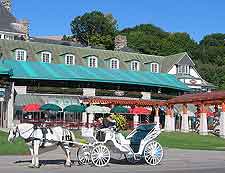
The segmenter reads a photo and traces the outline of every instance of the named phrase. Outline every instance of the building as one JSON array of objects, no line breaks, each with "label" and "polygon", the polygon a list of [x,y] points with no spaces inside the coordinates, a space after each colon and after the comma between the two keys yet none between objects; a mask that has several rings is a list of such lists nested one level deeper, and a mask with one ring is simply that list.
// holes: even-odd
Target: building
[{"label": "building", "polygon": [[131,49],[127,47],[127,42],[125,36],[117,36],[115,40],[116,51],[96,49],[85,47],[79,44],[44,38],[29,37],[29,26],[27,21],[18,21],[10,12],[11,0],[2,0],[2,4],[0,4],[0,31],[1,35],[0,44],[0,55],[1,59],[0,68],[1,90],[2,92],[0,108],[1,112],[1,126],[6,127],[10,127],[15,119],[15,110],[17,110],[25,104],[34,103],[55,103],[64,107],[68,104],[75,103],[79,103],[82,97],[117,97],[129,99],[145,99],[150,100],[154,98],[166,99],[165,96],[174,96],[182,94],[191,88],[197,91],[206,91],[214,87],[206,82],[198,73],[193,62],[190,57],[186,52],[174,55],[166,56],[159,56],[136,53]]}]

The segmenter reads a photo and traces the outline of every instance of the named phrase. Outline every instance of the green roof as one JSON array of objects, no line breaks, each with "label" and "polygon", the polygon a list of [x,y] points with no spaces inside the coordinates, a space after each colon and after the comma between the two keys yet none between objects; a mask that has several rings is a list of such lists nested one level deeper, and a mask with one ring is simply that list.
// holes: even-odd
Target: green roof
[{"label": "green roof", "polygon": [[27,51],[27,61],[42,61],[41,59],[40,52],[44,51],[48,51],[52,53],[52,59],[51,63],[60,64],[65,64],[64,54],[73,54],[75,57],[76,64],[88,66],[87,60],[85,58],[89,56],[96,56],[98,59],[98,67],[107,68],[107,60],[111,58],[117,58],[120,62],[120,69],[126,70],[130,70],[130,64],[129,64],[131,60],[135,60],[140,61],[140,70],[145,71],[150,71],[150,67],[147,63],[155,62],[159,63],[160,72],[167,72],[171,69],[173,65],[177,63],[186,55],[189,55],[185,52],[173,55],[165,56],[152,55],[137,53],[118,51],[107,50],[97,49],[86,47],[82,47],[68,46],[56,44],[51,44],[36,42],[29,41],[13,40],[0,40],[0,47],[2,48],[3,58],[8,59],[6,58],[15,59],[15,55],[14,51],[17,49],[23,49]]},{"label": "green roof", "polygon": [[39,62],[30,62],[32,61],[27,62],[11,60],[3,60],[2,63],[5,67],[13,69],[13,75],[10,77],[13,79],[41,80],[66,81],[96,82],[107,83],[123,84],[138,85],[156,87],[169,88],[173,89],[186,91],[191,90],[185,84],[178,80],[174,77],[176,76],[165,73],[153,73],[146,71],[141,71],[137,72],[133,71],[117,70],[112,70],[101,68],[90,68],[85,66],[75,65],[55,64],[51,64]]},{"label": "green roof", "polygon": [[11,76],[12,74],[12,69],[6,67],[2,65],[0,65],[0,74],[3,75],[7,75]]}]

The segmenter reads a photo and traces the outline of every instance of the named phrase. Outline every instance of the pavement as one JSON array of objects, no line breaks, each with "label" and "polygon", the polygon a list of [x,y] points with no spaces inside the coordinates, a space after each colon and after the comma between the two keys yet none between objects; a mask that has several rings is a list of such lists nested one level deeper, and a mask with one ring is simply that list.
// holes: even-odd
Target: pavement
[{"label": "pavement", "polygon": [[76,160],[76,149],[73,150],[71,156],[74,162],[73,167],[69,168],[64,167],[64,155],[60,148],[59,149],[40,155],[41,168],[27,168],[31,161],[30,156],[0,156],[0,172],[3,173],[5,172],[10,173],[30,173],[32,172],[37,173],[41,172],[50,173],[54,172],[59,173],[89,172],[108,173],[125,173],[129,172],[130,173],[134,172],[143,173],[148,172],[177,173],[215,173],[225,173],[225,152],[217,151],[206,151],[190,150],[168,149],[164,149],[164,157],[160,165],[154,167],[148,165],[144,163],[139,163],[135,165],[129,164],[122,157],[119,161],[119,155],[115,154],[111,154],[113,158],[108,166],[102,168],[98,168],[94,166],[89,165],[85,166],[79,166]]}]

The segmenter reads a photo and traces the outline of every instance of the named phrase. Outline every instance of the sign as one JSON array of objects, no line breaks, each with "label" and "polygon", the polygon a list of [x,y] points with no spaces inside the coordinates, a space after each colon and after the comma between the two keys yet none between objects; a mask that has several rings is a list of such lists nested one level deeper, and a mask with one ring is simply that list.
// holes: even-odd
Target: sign
[{"label": "sign", "polygon": [[117,96],[124,96],[125,94],[125,92],[123,91],[116,91],[113,93]]},{"label": "sign", "polygon": [[191,84],[196,84],[197,82],[197,81],[193,79],[191,80],[190,81]]}]

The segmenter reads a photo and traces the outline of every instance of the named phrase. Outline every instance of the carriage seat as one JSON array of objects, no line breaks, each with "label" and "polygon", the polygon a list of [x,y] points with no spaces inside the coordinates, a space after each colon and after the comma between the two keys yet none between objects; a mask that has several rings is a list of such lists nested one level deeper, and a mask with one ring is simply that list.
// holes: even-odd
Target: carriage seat
[{"label": "carriage seat", "polygon": [[136,128],[136,133],[131,137],[130,141],[130,145],[134,152],[137,153],[139,150],[140,145],[141,141],[142,140],[146,137],[149,132],[155,127],[155,124],[148,124],[146,125],[141,125]]},{"label": "carriage seat", "polygon": [[120,133],[116,133],[116,136],[115,137],[117,142],[122,145],[130,145],[130,140],[128,140]]}]

